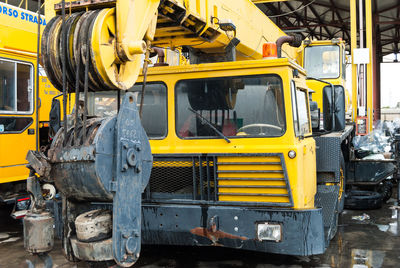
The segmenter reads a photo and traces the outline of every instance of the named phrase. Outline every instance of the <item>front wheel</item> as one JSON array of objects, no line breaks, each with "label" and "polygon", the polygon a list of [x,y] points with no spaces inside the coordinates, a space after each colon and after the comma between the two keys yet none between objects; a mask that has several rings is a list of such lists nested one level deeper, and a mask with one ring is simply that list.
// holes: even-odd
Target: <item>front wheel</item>
[{"label": "front wheel", "polygon": [[345,167],[345,163],[343,155],[341,155],[340,158],[340,166],[339,183],[340,189],[339,187],[338,204],[338,212],[340,213],[343,211],[345,202],[345,185],[346,181],[345,176],[346,172]]}]

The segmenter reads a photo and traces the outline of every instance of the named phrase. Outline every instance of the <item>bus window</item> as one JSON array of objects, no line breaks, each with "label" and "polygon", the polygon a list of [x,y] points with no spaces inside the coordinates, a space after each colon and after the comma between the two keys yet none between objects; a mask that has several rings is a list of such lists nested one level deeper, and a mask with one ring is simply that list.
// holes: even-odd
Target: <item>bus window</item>
[{"label": "bus window", "polygon": [[25,64],[2,59],[0,59],[0,113],[5,114],[31,114],[33,111],[33,87],[32,83],[33,71],[32,65]]}]

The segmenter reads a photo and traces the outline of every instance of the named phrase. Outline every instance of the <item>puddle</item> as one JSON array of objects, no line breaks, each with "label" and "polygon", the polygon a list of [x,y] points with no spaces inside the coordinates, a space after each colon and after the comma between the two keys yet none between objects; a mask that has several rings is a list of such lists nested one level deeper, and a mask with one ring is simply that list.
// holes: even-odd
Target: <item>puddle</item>
[{"label": "puddle", "polygon": [[392,217],[391,218],[393,219],[397,219],[398,215],[398,209],[397,211],[396,207],[392,207],[390,208],[392,212]]},{"label": "puddle", "polygon": [[11,236],[7,233],[0,233],[0,240],[6,239],[10,237]]},{"label": "puddle", "polygon": [[18,240],[22,238],[19,237],[14,237],[10,238],[6,239],[7,240],[0,241],[0,244],[4,243],[8,243],[17,241]]},{"label": "puddle", "polygon": [[389,229],[390,228],[389,225],[385,225],[377,224],[376,225],[380,231],[385,232],[387,232]]},{"label": "puddle", "polygon": [[352,260],[352,268],[372,268],[382,267],[383,261],[384,261],[385,253],[384,251],[374,250],[354,249],[353,248],[351,252]]},{"label": "puddle", "polygon": [[394,221],[391,223],[389,223],[389,227],[388,232],[395,236],[400,236],[400,215],[398,212],[398,211],[400,208],[397,206],[390,207],[390,208],[392,212],[392,216],[391,217]]},{"label": "puddle", "polygon": [[380,231],[389,233],[390,234],[394,236],[400,236],[400,213],[398,213],[398,211],[400,208],[400,207],[396,206],[389,207],[392,212],[392,214],[391,216],[392,222],[388,224],[375,224],[373,225],[377,226]]}]

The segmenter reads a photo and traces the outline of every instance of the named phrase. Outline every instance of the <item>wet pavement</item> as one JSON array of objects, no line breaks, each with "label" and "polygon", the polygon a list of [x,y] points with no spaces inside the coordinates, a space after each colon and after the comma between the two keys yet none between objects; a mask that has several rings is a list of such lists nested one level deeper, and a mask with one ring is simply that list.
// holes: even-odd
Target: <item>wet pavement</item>
[{"label": "wet pavement", "polygon": [[[175,267],[186,268],[190,267],[203,268],[209,267],[222,268],[236,268],[240,267],[253,268],[280,267],[351,267],[355,268],[374,267],[400,267],[400,212],[394,205],[396,200],[392,199],[381,210],[359,211],[345,210],[339,220],[338,233],[332,241],[325,254],[308,257],[296,257],[280,255],[265,254],[215,247],[196,248],[192,247],[143,246],[139,262],[134,267],[156,268],[163,267],[171,268]],[[0,206],[0,267],[28,267],[28,261],[42,263],[24,251],[23,244],[22,223],[12,220],[7,216],[8,210]],[[88,263],[72,263],[67,261],[62,254],[60,241],[56,240],[55,247],[51,254],[54,267],[90,267]]]}]

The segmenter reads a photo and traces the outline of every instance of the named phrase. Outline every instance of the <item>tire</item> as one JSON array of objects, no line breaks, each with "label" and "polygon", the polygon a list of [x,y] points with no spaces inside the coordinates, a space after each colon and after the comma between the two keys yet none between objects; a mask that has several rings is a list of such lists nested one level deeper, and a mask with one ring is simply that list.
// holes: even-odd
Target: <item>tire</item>
[{"label": "tire", "polygon": [[393,190],[393,185],[391,181],[387,180],[384,180],[381,185],[379,185],[377,190],[382,196],[384,204],[385,203],[391,198]]},{"label": "tire", "polygon": [[345,193],[346,189],[346,170],[345,161],[343,155],[342,153],[340,156],[340,171],[344,173],[339,176],[343,176],[342,180],[342,193],[341,197],[338,201],[338,212],[340,213],[344,210],[346,195]]},{"label": "tire", "polygon": [[75,221],[76,233],[77,239],[82,242],[94,242],[102,240],[111,237],[112,229],[112,212],[109,210],[98,209],[83,213],[78,216]]},{"label": "tire", "polygon": [[382,207],[383,202],[383,198],[381,194],[377,192],[369,191],[365,191],[353,190],[347,192],[346,195],[344,207],[347,209],[359,210],[378,209]]}]

